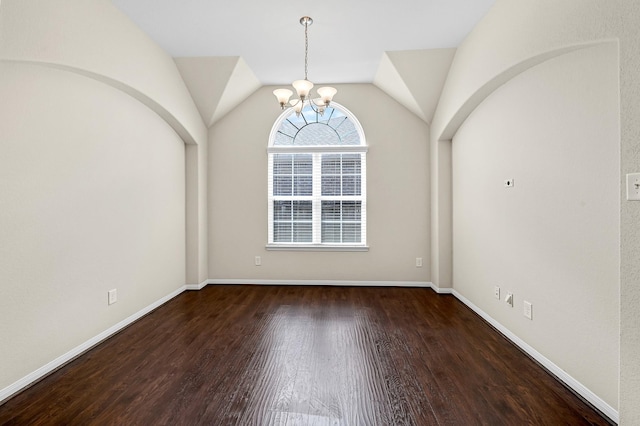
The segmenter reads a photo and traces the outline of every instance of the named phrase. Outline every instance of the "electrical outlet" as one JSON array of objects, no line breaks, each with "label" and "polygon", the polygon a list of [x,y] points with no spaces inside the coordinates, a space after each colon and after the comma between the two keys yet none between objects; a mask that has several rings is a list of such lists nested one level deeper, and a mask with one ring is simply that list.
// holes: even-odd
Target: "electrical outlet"
[{"label": "electrical outlet", "polygon": [[523,312],[524,316],[531,320],[532,320],[532,305],[530,302],[526,301],[524,301],[523,308]]},{"label": "electrical outlet", "polygon": [[512,179],[508,179],[504,180],[504,185],[506,188],[510,188],[514,186],[514,179],[510,178]]},{"label": "electrical outlet", "polygon": [[117,302],[117,289],[113,289],[108,291],[108,304],[111,305]]},{"label": "electrical outlet", "polygon": [[509,305],[512,307],[513,307],[513,302],[514,304],[513,298],[513,294],[509,292],[508,292],[505,297],[504,301]]},{"label": "electrical outlet", "polygon": [[423,259],[419,257],[417,258],[416,259],[416,264],[415,262],[416,267],[423,267]]},{"label": "electrical outlet", "polygon": [[255,256],[255,266],[261,266],[261,256]]},{"label": "electrical outlet", "polygon": [[500,300],[500,288],[499,286],[495,286],[494,289],[494,297],[499,300]]}]

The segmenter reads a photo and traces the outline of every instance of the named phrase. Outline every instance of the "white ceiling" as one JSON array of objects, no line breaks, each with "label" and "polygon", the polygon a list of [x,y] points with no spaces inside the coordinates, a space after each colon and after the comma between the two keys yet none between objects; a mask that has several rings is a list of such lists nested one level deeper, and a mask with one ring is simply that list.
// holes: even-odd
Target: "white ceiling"
[{"label": "white ceiling", "polygon": [[318,83],[372,83],[384,51],[389,51],[456,47],[487,12],[495,0],[292,0],[110,0],[173,57],[216,56],[239,56],[243,58],[262,84],[286,84],[304,77],[304,27],[299,24],[300,17],[308,15],[315,21],[309,28],[309,80]]}]

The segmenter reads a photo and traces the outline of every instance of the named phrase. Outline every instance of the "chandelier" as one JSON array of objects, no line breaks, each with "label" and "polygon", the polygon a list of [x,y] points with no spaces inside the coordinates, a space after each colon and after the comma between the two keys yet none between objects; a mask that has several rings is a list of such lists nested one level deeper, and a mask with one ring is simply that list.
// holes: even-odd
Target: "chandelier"
[{"label": "chandelier", "polygon": [[293,108],[297,116],[299,116],[304,106],[308,105],[317,113],[323,114],[325,109],[329,106],[333,96],[338,92],[334,87],[322,87],[317,89],[318,98],[310,98],[310,92],[314,85],[308,79],[308,28],[313,22],[312,18],[304,15],[300,20],[300,24],[304,26],[305,44],[304,71],[304,79],[295,81],[291,84],[296,91],[298,99],[289,100],[294,93],[288,89],[277,89],[273,91],[282,109]]}]

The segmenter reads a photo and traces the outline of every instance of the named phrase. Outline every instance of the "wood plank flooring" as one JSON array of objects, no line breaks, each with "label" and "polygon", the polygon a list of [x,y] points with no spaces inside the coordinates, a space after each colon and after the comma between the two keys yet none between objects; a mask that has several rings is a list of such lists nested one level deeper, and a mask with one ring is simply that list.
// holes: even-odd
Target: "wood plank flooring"
[{"label": "wood plank flooring", "polygon": [[186,292],[0,406],[0,425],[408,425],[604,425],[610,423],[542,369],[453,296],[436,295],[431,289],[393,288],[264,286],[209,286],[198,292]]}]

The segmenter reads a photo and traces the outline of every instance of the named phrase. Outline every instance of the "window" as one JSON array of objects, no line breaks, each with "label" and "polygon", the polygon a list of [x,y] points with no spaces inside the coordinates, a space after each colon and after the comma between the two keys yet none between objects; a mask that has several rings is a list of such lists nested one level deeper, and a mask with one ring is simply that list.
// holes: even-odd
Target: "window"
[{"label": "window", "polygon": [[352,114],[339,105],[334,103],[321,115],[306,106],[298,117],[292,110],[285,111],[276,122],[271,133],[268,151],[268,200],[269,242],[267,247],[271,249],[295,249],[366,250],[366,145],[362,128]]}]

